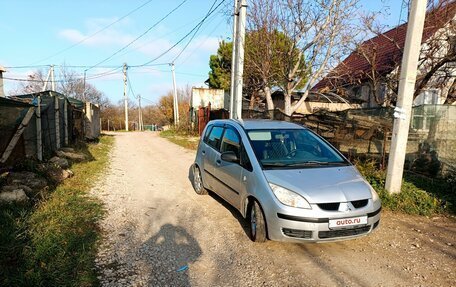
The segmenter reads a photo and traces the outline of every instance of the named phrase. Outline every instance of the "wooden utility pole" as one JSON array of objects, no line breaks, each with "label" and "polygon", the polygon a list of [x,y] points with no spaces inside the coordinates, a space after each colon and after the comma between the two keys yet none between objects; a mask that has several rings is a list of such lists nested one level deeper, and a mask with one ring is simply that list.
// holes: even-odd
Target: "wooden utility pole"
[{"label": "wooden utility pole", "polygon": [[230,105],[230,118],[237,119],[242,119],[242,101],[243,79],[244,54],[245,38],[246,15],[247,1],[245,0],[235,0],[234,15],[233,42],[233,53],[232,60],[235,59],[232,63],[231,86],[232,90],[230,93],[231,100]]},{"label": "wooden utility pole", "polygon": [[67,146],[69,142],[68,137],[69,132],[68,131],[68,102],[67,104],[68,100],[66,96],[64,98],[64,145]]},{"label": "wooden utility pole", "polygon": [[395,117],[390,149],[385,187],[390,193],[397,193],[401,191],[403,172],[410,122],[417,71],[418,60],[421,48],[421,45],[427,0],[413,0],[411,8],[407,30],[406,39],[401,67],[398,98],[394,116]]},{"label": "wooden utility pole", "polygon": [[[50,93],[52,94],[50,95],[54,97],[54,103],[55,127],[56,147],[58,150],[61,146],[60,137],[60,126],[59,99],[57,95]],[[55,92],[55,84],[54,69],[54,65],[51,65],[50,71],[51,73],[51,90]]]},{"label": "wooden utility pole", "polygon": [[126,63],[125,62],[123,66],[124,82],[124,103],[125,121],[125,130],[127,131],[129,130],[128,125],[128,107],[127,88],[127,71],[128,67]]},{"label": "wooden utility pole", "polygon": [[171,63],[172,76],[173,82],[173,97],[174,115],[174,122],[175,126],[178,126],[179,124],[179,111],[178,104],[177,91],[175,75],[175,67],[174,63]]}]

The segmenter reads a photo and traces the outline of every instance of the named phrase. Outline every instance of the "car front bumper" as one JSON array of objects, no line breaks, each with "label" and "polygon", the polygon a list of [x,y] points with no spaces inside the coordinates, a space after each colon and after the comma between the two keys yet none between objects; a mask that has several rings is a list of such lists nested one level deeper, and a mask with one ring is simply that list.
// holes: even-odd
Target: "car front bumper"
[{"label": "car front bumper", "polygon": [[[285,213],[279,211],[274,214],[270,214],[267,219],[268,227],[268,233],[269,239],[277,241],[298,242],[331,242],[351,239],[367,235],[379,226],[381,206],[371,212],[347,214],[341,216],[325,217],[309,217],[293,215]],[[367,216],[367,224],[334,229],[329,228],[329,219],[341,219],[349,217]]]}]

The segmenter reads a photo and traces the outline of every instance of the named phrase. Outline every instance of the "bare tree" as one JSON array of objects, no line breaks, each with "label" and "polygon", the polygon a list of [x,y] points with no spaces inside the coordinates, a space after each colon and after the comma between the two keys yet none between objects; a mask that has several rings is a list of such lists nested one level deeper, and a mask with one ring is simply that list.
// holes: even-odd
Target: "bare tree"
[{"label": "bare tree", "polygon": [[[377,17],[370,15],[362,17],[361,28],[368,33],[363,36],[369,36],[373,37],[360,44],[352,43],[356,48],[352,54],[325,77],[327,87],[344,94],[344,86],[351,87],[365,85],[369,87],[368,95],[380,106],[389,106],[395,103],[397,97],[399,78],[399,71],[405,39],[407,24],[403,24],[385,32],[386,26],[376,21]],[[456,6],[455,2],[445,0],[441,1],[430,1],[429,11],[426,16],[422,47],[419,59],[416,89],[414,94],[415,98],[426,89],[439,89],[441,92],[440,96],[448,102],[452,102],[454,97],[452,89],[455,83],[456,71],[456,23],[453,19],[456,13]]]},{"label": "bare tree", "polygon": [[[59,71],[56,90],[66,96],[75,98],[84,101],[88,101],[98,105],[102,108],[106,107],[109,103],[109,99],[93,85],[84,81],[80,74],[63,66]],[[46,83],[46,77],[47,73],[42,70],[37,70],[28,76],[29,81],[21,82],[13,93],[14,95],[34,93],[42,91],[45,83]],[[48,82],[48,90],[50,86],[50,82]]]},{"label": "bare tree", "polygon": [[[358,0],[285,0],[281,2],[280,17],[281,30],[289,37],[293,40],[292,44],[289,48],[289,58],[295,58],[299,59],[293,65],[290,63],[285,71],[286,82],[282,87],[285,93],[285,113],[291,115],[304,101],[307,97],[312,86],[324,75],[330,71],[334,64],[339,63],[342,56],[346,55],[351,48],[349,39],[356,38],[357,29],[353,20],[353,15],[357,15],[358,9]],[[301,84],[304,79],[306,81],[305,85],[301,88],[302,96],[296,103],[292,104],[292,92]],[[305,61],[306,74],[300,71],[301,63],[301,59]],[[307,79],[301,75],[310,75]],[[296,50],[299,55],[294,55]]]}]

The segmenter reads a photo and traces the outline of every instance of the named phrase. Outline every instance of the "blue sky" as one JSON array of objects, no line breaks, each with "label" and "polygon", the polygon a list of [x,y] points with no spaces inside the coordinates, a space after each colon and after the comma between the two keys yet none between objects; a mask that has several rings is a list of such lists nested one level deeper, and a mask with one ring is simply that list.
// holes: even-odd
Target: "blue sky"
[{"label": "blue sky", "polygon": [[[79,68],[70,68],[82,76],[85,70],[110,56],[142,34],[155,23],[180,4],[184,0],[154,0],[103,31],[78,44],[82,40],[110,24],[147,2],[146,0],[119,1],[115,0],[90,0],[66,1],[50,0],[34,1],[18,0],[12,1],[0,0],[0,30],[2,41],[0,48],[0,65],[7,67],[46,65],[53,64],[57,65],[88,66]],[[123,85],[121,69],[100,77],[96,75],[109,72],[125,63],[132,66],[146,63],[155,58],[172,46],[195,26],[204,16],[212,5],[213,0],[187,0],[182,6],[137,41],[105,62],[87,71],[87,79],[107,96],[113,103],[117,103],[123,96]],[[176,61],[176,79],[178,87],[190,86],[202,86],[207,77],[209,56],[216,53],[218,42],[231,37],[232,30],[226,15],[216,12],[207,19],[189,45]],[[151,67],[129,68],[129,77],[133,92],[149,100],[143,104],[154,102],[172,88],[172,79],[169,65],[160,65]],[[381,10],[385,12],[382,22],[392,27],[398,23],[402,0],[361,0],[360,4],[367,11]],[[38,68],[8,68],[3,77],[9,78],[22,79]],[[179,54],[187,42],[188,38],[168,53],[150,64],[169,63]],[[5,88],[6,92],[16,87],[17,81],[5,80]],[[402,18],[407,17],[404,9]]]}]

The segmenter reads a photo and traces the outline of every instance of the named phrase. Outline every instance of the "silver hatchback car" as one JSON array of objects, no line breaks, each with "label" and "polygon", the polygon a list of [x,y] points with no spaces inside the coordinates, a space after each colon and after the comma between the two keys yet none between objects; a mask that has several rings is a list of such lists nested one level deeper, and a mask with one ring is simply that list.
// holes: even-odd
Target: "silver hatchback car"
[{"label": "silver hatchback car", "polygon": [[379,226],[381,202],[377,194],[348,160],[325,140],[307,128],[293,123],[265,120],[216,120],[208,123],[201,138],[193,167],[193,185],[197,194],[206,194],[209,189],[217,194],[234,207],[239,210],[243,217],[250,221],[250,238],[256,242],[263,242],[269,239],[279,241],[306,242],[324,242],[350,239],[366,235]]}]

